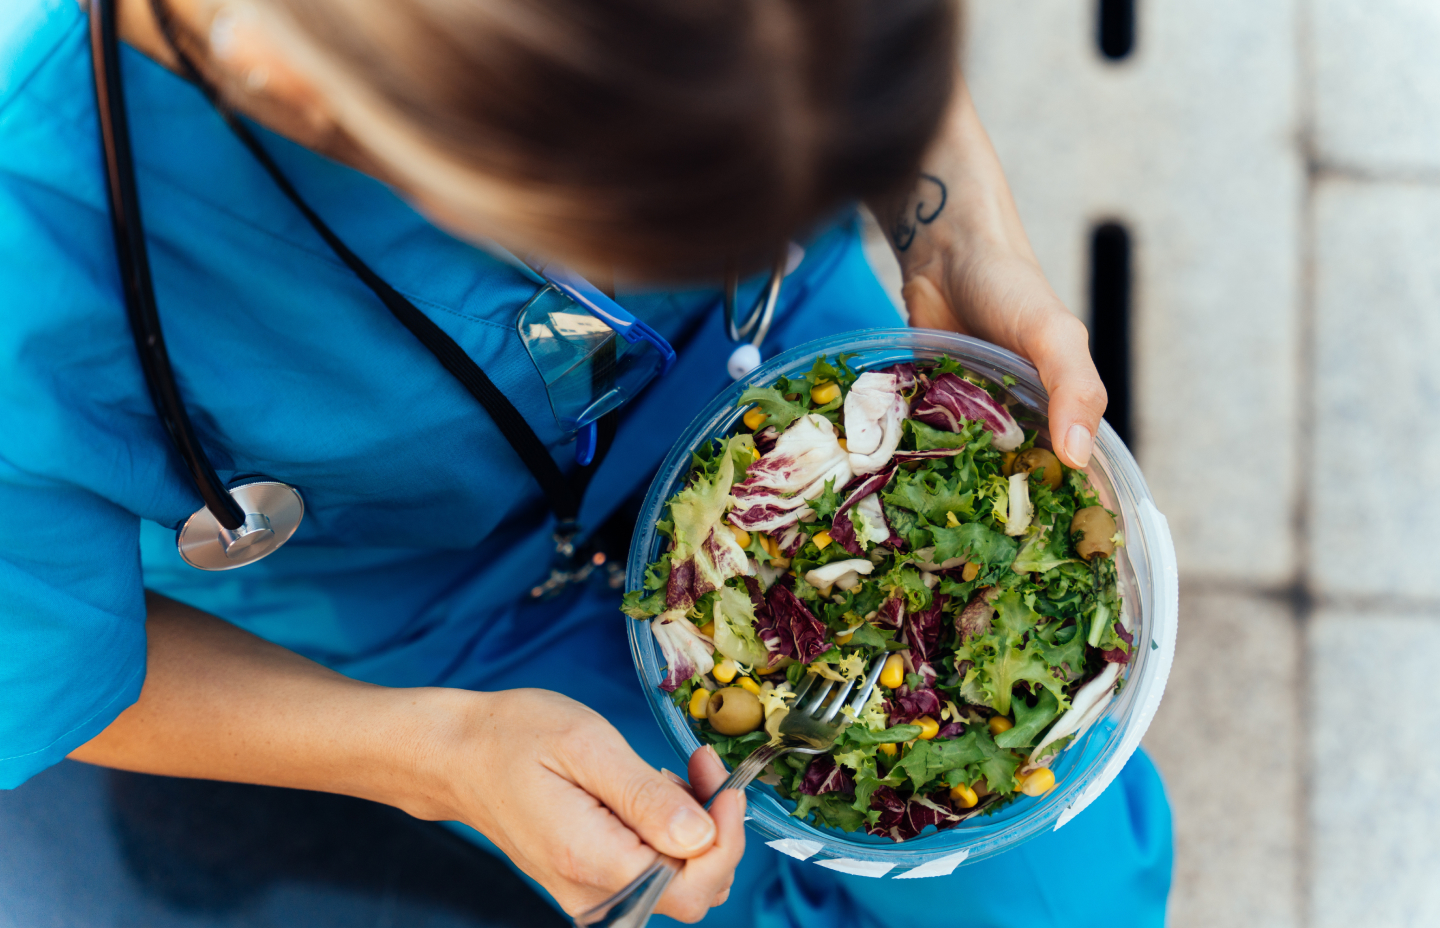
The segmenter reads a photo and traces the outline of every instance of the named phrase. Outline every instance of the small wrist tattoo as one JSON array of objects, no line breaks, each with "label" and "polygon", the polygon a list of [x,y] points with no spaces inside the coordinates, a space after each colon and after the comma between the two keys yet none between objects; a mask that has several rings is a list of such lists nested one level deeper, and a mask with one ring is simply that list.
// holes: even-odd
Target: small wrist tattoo
[{"label": "small wrist tattoo", "polygon": [[912,198],[916,202],[912,211],[909,207],[909,201],[894,221],[891,231],[891,237],[898,251],[904,252],[912,245],[920,226],[932,224],[943,210],[949,197],[946,185],[936,176],[922,173]]}]

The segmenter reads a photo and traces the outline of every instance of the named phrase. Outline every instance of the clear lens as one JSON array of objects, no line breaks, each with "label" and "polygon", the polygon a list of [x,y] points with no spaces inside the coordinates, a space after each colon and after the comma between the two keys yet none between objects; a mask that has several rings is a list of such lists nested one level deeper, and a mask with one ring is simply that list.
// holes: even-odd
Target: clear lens
[{"label": "clear lens", "polygon": [[553,286],[545,286],[522,307],[517,322],[518,334],[543,380],[556,422],[567,431],[574,431],[594,421],[633,397],[658,374],[664,358],[644,339],[632,343],[620,338],[611,327]]}]

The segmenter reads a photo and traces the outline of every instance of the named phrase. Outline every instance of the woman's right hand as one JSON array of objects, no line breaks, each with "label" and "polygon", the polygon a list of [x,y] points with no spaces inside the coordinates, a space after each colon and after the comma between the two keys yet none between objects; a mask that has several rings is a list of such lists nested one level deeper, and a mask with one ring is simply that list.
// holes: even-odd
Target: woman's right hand
[{"label": "woman's right hand", "polygon": [[[613,726],[593,710],[560,694],[532,688],[488,693],[447,690],[424,691],[438,702],[430,735],[422,739],[420,749],[430,796],[406,810],[423,818],[459,820],[471,825],[492,840],[517,866],[544,886],[567,912],[575,915],[601,902],[630,882],[653,862],[656,850],[687,861],[660,901],[657,912],[691,923],[725,900],[744,847],[744,793],[731,790],[717,799],[708,814],[687,787],[642,761]],[[713,749],[707,747],[693,754],[688,768],[696,795],[707,799],[728,774]]]}]

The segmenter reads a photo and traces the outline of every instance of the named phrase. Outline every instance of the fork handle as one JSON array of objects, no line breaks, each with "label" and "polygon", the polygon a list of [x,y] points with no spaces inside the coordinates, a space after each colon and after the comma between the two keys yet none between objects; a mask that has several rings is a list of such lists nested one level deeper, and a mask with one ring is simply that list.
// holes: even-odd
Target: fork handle
[{"label": "fork handle", "polygon": [[[662,853],[642,874],[609,899],[575,917],[574,924],[579,928],[644,928],[665,890],[684,863]],[[759,748],[738,765],[704,805],[707,810],[724,789],[744,790],[774,758],[800,747],[777,738]]]}]

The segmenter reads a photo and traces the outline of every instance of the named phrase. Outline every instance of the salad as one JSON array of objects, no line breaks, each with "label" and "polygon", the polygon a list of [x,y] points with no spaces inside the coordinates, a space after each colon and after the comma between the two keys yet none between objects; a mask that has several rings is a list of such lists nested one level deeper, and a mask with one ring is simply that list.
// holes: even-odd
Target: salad
[{"label": "salad", "polygon": [[1124,539],[1083,473],[1066,467],[1006,408],[1003,390],[948,358],[856,372],[842,355],[817,360],[808,375],[746,390],[739,405],[749,407],[736,431],[697,450],[684,486],[669,499],[659,530],[669,548],[645,570],[642,588],[626,593],[623,609],[633,619],[648,621],[668,665],[660,685],[731,767],[774,736],[807,672],[839,681],[861,678],[877,659],[885,665],[871,697],[825,755],[781,757],[761,779],[797,805],[793,814],[819,825],[906,840],[1055,788],[1051,762],[1100,716],[1121,686],[1134,641],[1119,591],[1113,554]]}]

